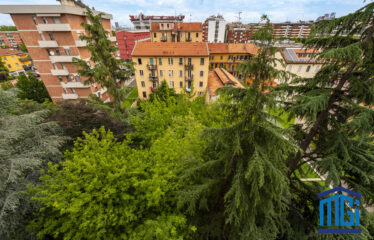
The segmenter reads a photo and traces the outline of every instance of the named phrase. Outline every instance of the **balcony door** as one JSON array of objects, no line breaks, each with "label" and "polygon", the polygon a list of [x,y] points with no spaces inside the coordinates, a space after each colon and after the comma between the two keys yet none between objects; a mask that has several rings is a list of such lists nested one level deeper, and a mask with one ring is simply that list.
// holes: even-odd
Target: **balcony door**
[{"label": "balcony door", "polygon": [[154,65],[154,61],[153,58],[150,58],[150,65]]}]

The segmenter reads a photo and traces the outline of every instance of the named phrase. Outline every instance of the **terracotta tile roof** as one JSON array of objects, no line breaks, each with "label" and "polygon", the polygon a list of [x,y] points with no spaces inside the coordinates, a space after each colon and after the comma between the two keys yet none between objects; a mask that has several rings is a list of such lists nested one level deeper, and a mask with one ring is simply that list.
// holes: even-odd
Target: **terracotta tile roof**
[{"label": "terracotta tile roof", "polygon": [[[151,29],[151,31],[166,31],[170,30],[177,31],[178,29],[178,23],[168,23],[152,22]],[[185,23],[181,22],[179,26],[180,26],[180,31],[202,31],[202,26],[201,22],[197,22]],[[167,25],[165,24],[170,24],[168,25],[173,27],[169,29],[166,28]],[[163,29],[162,30],[162,26],[159,24],[164,24],[165,28]]]},{"label": "terracotta tile roof", "polygon": [[10,55],[17,54],[23,54],[23,52],[16,50],[8,49],[4,49],[0,48],[0,56]]},{"label": "terracotta tile roof", "polygon": [[[314,55],[318,54],[320,51],[317,49],[312,49],[314,48],[309,49],[299,48],[286,48],[281,51],[282,56],[284,59],[286,63],[298,63],[302,64],[315,63],[320,63],[322,62],[317,59],[316,59]],[[299,55],[304,53],[311,54],[313,54],[313,56],[301,56]]]},{"label": "terracotta tile roof", "polygon": [[246,53],[254,55],[255,54],[258,52],[259,48],[254,45],[256,44],[250,43],[209,43],[208,45],[210,53]]},{"label": "terracotta tile roof", "polygon": [[209,56],[207,45],[207,43],[203,42],[137,42],[132,54],[134,56]]},{"label": "terracotta tile roof", "polygon": [[209,72],[208,75],[208,89],[211,96],[213,96],[217,95],[216,92],[217,89],[224,86],[232,86],[238,88],[244,88],[242,84],[231,74],[224,69],[222,68],[215,68],[215,69]]}]

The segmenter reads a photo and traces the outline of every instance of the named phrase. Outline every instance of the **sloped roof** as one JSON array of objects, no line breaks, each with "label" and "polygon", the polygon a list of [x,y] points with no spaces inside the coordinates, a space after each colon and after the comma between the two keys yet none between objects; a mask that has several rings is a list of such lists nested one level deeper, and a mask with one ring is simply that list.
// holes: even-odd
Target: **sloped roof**
[{"label": "sloped roof", "polygon": [[256,44],[250,43],[209,43],[208,45],[210,53],[243,53],[255,55],[258,51],[260,49],[254,45]]},{"label": "sloped roof", "polygon": [[232,86],[236,88],[244,88],[244,86],[231,74],[224,69],[222,68],[215,68],[215,69],[209,72],[208,75],[208,89],[211,96],[213,96],[217,95],[216,92],[217,89],[224,86]]},{"label": "sloped roof", "polygon": [[207,44],[202,42],[137,42],[132,55],[135,56],[207,56],[209,55],[208,51]]},{"label": "sloped roof", "polygon": [[0,56],[12,55],[17,54],[27,54],[22,52],[17,50],[7,49],[0,48]]},{"label": "sloped roof", "polygon": [[[166,31],[170,30],[177,31],[178,29],[178,23],[168,23],[152,22],[151,27],[151,31]],[[180,31],[202,31],[202,26],[201,22],[193,22],[187,23],[181,22],[179,23],[180,29]],[[172,29],[164,30],[165,29],[160,29],[160,24],[172,24],[174,25]]]}]

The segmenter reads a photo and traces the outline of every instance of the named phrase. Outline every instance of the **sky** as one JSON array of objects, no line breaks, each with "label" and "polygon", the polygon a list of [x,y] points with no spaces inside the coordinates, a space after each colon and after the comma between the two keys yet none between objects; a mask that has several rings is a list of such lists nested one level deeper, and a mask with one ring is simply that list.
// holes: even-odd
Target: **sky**
[{"label": "sky", "polygon": [[[244,23],[255,23],[259,21],[262,14],[267,14],[273,22],[295,21],[302,20],[306,21],[313,20],[327,13],[336,12],[337,17],[343,16],[364,6],[365,4],[363,0],[83,0],[84,3],[100,11],[104,11],[113,15],[113,22],[119,22],[120,26],[133,27],[129,19],[129,15],[136,15],[142,12],[146,15],[177,15],[181,14],[185,15],[185,22],[194,21],[202,22],[208,17],[215,14],[221,14],[227,22],[238,21],[238,12],[241,12],[241,21]],[[27,4],[46,4],[50,5],[59,4],[56,0],[0,0],[0,5]],[[14,25],[9,15],[4,14],[0,14],[0,25]],[[368,0],[366,3],[374,0]]]}]

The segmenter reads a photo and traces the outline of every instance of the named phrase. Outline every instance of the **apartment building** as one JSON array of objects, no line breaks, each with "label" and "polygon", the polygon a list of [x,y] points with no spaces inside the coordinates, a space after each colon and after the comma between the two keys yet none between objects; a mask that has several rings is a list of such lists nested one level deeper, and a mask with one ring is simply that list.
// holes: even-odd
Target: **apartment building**
[{"label": "apartment building", "polygon": [[0,45],[5,45],[10,47],[15,48],[22,43],[22,39],[18,31],[1,31],[0,34]]},{"label": "apartment building", "polygon": [[4,49],[0,48],[0,56],[1,60],[5,63],[5,67],[9,70],[9,75],[16,76],[27,73],[26,72],[26,70],[30,70],[32,66],[31,59],[28,55],[27,53],[21,52],[16,50],[8,49]]},{"label": "apartment building", "polygon": [[[316,59],[316,55],[320,52],[316,49],[292,48],[284,48],[275,54],[275,57],[284,61],[285,66],[277,65],[276,67],[277,69],[286,70],[299,76],[305,78],[310,78],[314,77],[317,72],[319,71],[322,66],[322,62]],[[279,82],[276,80],[277,84]]]},{"label": "apartment building", "polygon": [[274,23],[273,25],[274,31],[274,35],[273,33],[274,38],[279,38],[283,37],[288,38],[305,38],[309,36],[311,31],[311,26],[313,23],[313,21],[306,22],[302,21],[300,21],[296,23],[287,22],[283,23]]},{"label": "apartment building", "polygon": [[260,29],[263,27],[263,24],[243,24],[240,22],[232,22],[234,23],[227,24],[226,27],[226,42],[229,43],[248,43],[252,39],[254,34]]},{"label": "apartment building", "polygon": [[202,42],[202,24],[199,22],[185,23],[181,22],[171,23],[164,23],[154,22],[151,26],[151,36],[152,42]]},{"label": "apartment building", "polygon": [[[36,68],[37,68],[46,87],[51,97],[54,102],[64,100],[75,100],[79,98],[87,98],[92,92],[106,101],[109,97],[102,88],[96,85],[84,85],[83,80],[77,73],[77,68],[73,62],[73,58],[77,58],[85,60],[91,64],[89,50],[85,48],[86,42],[80,40],[80,36],[86,34],[85,30],[81,25],[82,21],[88,23],[88,19],[85,15],[85,8],[80,1],[70,0],[61,0],[61,5],[0,5],[0,13],[6,13],[10,14],[27,48]],[[110,35],[111,29],[110,19],[113,17],[109,14],[102,15],[102,25],[109,33],[108,38],[115,43],[116,38]]]},{"label": "apartment building", "polygon": [[203,41],[205,42],[218,43],[224,43],[225,41],[225,31],[226,23],[222,15],[217,15],[215,16],[213,15],[208,18],[207,18],[203,24]]},{"label": "apartment building", "polygon": [[184,15],[172,16],[147,16],[141,13],[138,15],[130,15],[130,20],[133,24],[136,31],[137,30],[149,31],[153,22],[165,23],[182,22],[185,17]]},{"label": "apartment building", "polygon": [[237,71],[236,67],[238,63],[246,61],[253,55],[257,54],[258,48],[252,43],[210,43],[208,44],[210,56],[210,69],[221,68],[225,69],[236,77],[240,80],[244,80],[242,75]]},{"label": "apartment building", "polygon": [[208,86],[207,90],[208,94],[206,96],[206,102],[213,102],[217,100],[219,96],[217,92],[218,89],[225,86],[231,86],[235,88],[244,88],[244,86],[230,73],[226,70],[222,68],[216,68],[211,71],[209,71],[208,78]]},{"label": "apartment building", "polygon": [[184,90],[188,92],[193,91],[199,96],[203,96],[206,92],[208,80],[209,64],[209,53],[207,43],[199,42],[137,42],[132,54],[135,64],[135,76],[137,84],[139,98],[144,99],[148,98],[151,93],[157,88],[162,81],[166,81],[171,88],[174,88],[178,94]]},{"label": "apartment building", "polygon": [[129,30],[122,30],[116,32],[116,39],[118,44],[118,48],[120,53],[120,57],[123,59],[128,60],[132,58],[131,54],[137,41],[146,41],[150,42],[151,40],[149,31]]}]

